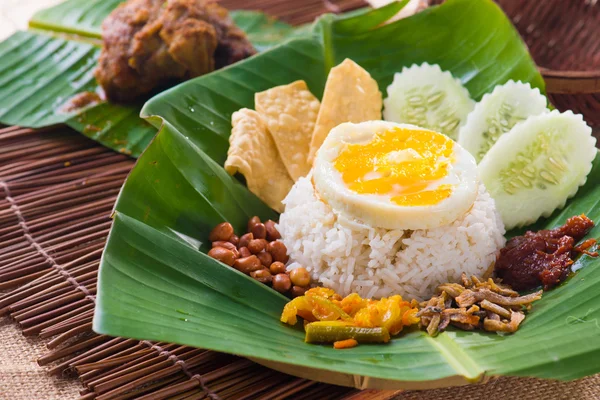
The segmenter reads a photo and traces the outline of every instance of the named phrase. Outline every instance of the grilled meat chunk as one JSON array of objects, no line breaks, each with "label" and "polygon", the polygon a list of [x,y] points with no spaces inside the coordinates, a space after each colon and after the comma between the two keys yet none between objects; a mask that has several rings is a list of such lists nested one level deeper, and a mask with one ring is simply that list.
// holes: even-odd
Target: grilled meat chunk
[{"label": "grilled meat chunk", "polygon": [[102,25],[103,48],[95,74],[97,80],[104,90],[108,99],[119,102],[126,102],[146,98],[157,90],[207,73],[245,58],[256,52],[242,31],[233,23],[226,9],[209,0],[130,0],[118,7],[105,19]]}]

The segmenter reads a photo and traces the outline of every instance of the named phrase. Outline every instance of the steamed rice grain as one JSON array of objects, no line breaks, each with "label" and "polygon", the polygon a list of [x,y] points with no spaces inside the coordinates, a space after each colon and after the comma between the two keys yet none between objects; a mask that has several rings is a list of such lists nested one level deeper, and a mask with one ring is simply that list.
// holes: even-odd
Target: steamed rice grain
[{"label": "steamed rice grain", "polygon": [[438,285],[447,282],[459,281],[462,272],[479,276],[483,275],[494,261],[498,250],[505,245],[505,229],[493,201],[481,183],[474,206],[463,216],[450,225],[427,230],[404,231],[373,228],[337,217],[331,208],[317,197],[310,176],[298,180],[284,201],[285,211],[280,218],[278,229],[292,261],[288,269],[304,266],[311,274],[313,281],[333,289],[344,296],[354,292],[363,297],[376,298],[399,294],[406,298],[425,299],[431,296]]}]

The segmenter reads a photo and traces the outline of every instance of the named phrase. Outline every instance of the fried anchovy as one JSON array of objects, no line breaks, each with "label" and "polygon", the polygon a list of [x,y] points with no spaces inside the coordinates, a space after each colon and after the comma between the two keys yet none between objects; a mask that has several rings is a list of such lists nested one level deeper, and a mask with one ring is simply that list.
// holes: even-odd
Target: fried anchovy
[{"label": "fried anchovy", "polygon": [[440,313],[444,310],[443,309],[439,307],[435,306],[427,306],[419,311],[416,315],[418,317],[420,317],[424,315]]},{"label": "fried anchovy", "polygon": [[437,287],[438,292],[446,292],[450,297],[454,298],[458,297],[465,289],[464,287],[459,284],[453,283],[447,283],[441,285]]},{"label": "fried anchovy", "polygon": [[537,300],[541,299],[543,291],[541,290],[524,296],[514,297],[507,297],[493,292],[487,289],[482,289],[478,291],[473,291],[469,289],[464,291],[462,294],[455,299],[459,307],[468,307],[483,300],[487,300],[496,304],[506,306],[525,305]]},{"label": "fried anchovy", "polygon": [[502,332],[513,333],[517,331],[520,324],[525,318],[525,315],[521,312],[511,312],[510,322],[503,322],[488,318],[484,320],[484,330],[489,331]]},{"label": "fried anchovy", "polygon": [[484,299],[480,302],[481,307],[494,313],[506,318],[510,318],[511,314],[511,312],[501,306]]}]

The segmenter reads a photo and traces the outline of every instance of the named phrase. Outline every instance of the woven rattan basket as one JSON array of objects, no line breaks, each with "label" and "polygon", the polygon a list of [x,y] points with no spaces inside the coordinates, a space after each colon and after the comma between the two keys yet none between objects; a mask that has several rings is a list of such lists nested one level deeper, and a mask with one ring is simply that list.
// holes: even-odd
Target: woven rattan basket
[{"label": "woven rattan basket", "polygon": [[[561,111],[570,110],[577,113],[581,113],[596,132],[600,132],[600,0],[495,0],[514,23],[527,45],[545,80],[547,92],[550,102]],[[430,5],[439,4],[445,0],[430,0]]]},{"label": "woven rattan basket", "polygon": [[568,109],[583,114],[588,123],[596,128],[600,128],[600,1],[594,0],[497,0],[514,23],[527,44],[545,79],[550,100],[560,111]]}]

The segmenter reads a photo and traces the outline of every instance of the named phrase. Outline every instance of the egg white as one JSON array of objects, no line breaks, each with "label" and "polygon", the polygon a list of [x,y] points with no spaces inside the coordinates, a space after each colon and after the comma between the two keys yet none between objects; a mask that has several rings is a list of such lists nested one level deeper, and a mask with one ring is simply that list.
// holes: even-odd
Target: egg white
[{"label": "egg white", "polygon": [[[450,224],[466,213],[472,206],[476,198],[478,183],[477,165],[473,156],[466,150],[455,142],[453,146],[453,161],[446,176],[430,185],[427,189],[431,190],[443,184],[450,184],[453,188],[450,196],[434,205],[418,206],[401,206],[391,200],[392,195],[361,194],[349,189],[333,163],[348,144],[370,143],[376,133],[396,128],[427,130],[416,126],[383,121],[368,121],[360,123],[343,123],[332,129],[317,154],[313,168],[313,180],[316,190],[323,200],[331,206],[335,213],[345,220],[353,221],[376,228],[414,230],[421,229],[429,229]],[[412,151],[402,151],[390,156],[402,161],[415,156]]]}]

